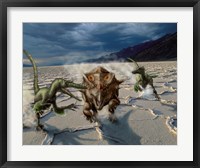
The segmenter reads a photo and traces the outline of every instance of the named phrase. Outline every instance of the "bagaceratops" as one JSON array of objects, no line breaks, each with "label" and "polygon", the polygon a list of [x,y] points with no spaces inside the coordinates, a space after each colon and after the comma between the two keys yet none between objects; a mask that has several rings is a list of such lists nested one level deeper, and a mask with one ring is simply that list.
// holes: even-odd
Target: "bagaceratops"
[{"label": "bagaceratops", "polygon": [[83,85],[87,87],[88,88],[82,91],[83,99],[85,102],[83,109],[83,112],[87,119],[91,122],[95,122],[96,120],[96,115],[98,110],[102,110],[104,106],[108,105],[109,116],[109,120],[113,122],[116,119],[114,115],[114,112],[116,108],[120,103],[120,101],[118,97],[119,95],[119,85],[125,80],[117,80],[114,73],[110,72],[104,68],[100,66],[98,66],[89,72],[83,75]]}]

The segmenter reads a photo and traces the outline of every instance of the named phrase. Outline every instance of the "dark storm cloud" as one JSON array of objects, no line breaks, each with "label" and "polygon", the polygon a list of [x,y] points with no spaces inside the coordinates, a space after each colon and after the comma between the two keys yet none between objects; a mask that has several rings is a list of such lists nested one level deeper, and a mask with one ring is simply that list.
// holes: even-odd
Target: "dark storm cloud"
[{"label": "dark storm cloud", "polygon": [[[37,60],[41,65],[45,65],[52,64],[56,62],[58,64],[79,62],[84,60],[97,57],[102,56],[111,52],[118,51],[129,46],[133,46],[137,44],[145,41],[152,40],[156,39],[168,33],[173,33],[177,31],[177,27],[175,23],[23,23],[23,45],[24,49],[28,50]],[[24,59],[25,63],[27,61]]]}]

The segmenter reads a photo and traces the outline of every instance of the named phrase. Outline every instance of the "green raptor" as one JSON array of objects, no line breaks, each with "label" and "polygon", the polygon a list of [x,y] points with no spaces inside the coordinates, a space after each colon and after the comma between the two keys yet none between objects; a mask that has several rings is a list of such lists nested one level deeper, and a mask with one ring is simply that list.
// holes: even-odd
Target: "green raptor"
[{"label": "green raptor", "polygon": [[135,92],[142,91],[144,87],[145,89],[147,85],[150,85],[152,88],[156,98],[159,100],[160,100],[160,97],[159,97],[155,88],[153,84],[153,78],[155,78],[158,76],[153,74],[148,74],[145,72],[145,68],[144,67],[140,67],[134,60],[129,58],[130,61],[134,63],[137,69],[131,72],[136,75],[136,82],[134,86],[134,90],[137,91]]},{"label": "green raptor", "polygon": [[73,103],[67,106],[59,107],[57,106],[56,101],[56,93],[59,92],[66,94],[73,98],[74,98],[79,101],[81,101],[78,97],[74,96],[67,88],[71,87],[79,89],[86,89],[86,87],[80,84],[77,84],[71,81],[63,79],[64,78],[57,78],[53,80],[50,86],[50,87],[39,88],[38,81],[38,72],[36,64],[31,54],[30,54],[25,50],[23,50],[24,55],[25,54],[32,64],[33,68],[34,76],[34,96],[35,94],[34,101],[33,109],[36,113],[36,115],[38,119],[37,130],[41,130],[43,127],[44,126],[40,124],[40,115],[43,111],[44,110],[50,108],[52,104],[55,113],[60,114],[64,114],[64,110],[66,109],[70,109],[73,110],[77,107]]}]

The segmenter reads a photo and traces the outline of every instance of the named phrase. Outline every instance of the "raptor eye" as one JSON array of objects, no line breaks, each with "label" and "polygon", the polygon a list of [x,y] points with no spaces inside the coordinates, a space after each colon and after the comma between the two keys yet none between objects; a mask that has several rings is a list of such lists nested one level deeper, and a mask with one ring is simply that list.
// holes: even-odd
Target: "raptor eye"
[{"label": "raptor eye", "polygon": [[89,82],[90,81],[94,81],[94,76],[90,75],[88,77]]}]

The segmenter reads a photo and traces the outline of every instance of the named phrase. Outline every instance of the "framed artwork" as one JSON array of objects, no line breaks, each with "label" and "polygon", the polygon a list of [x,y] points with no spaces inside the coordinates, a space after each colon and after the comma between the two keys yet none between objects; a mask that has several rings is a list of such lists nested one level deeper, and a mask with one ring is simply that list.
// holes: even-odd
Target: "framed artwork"
[{"label": "framed artwork", "polygon": [[1,78],[1,167],[85,167],[89,166],[96,167],[110,167],[114,166],[123,167],[179,167],[199,167],[199,146],[198,103],[199,83],[198,79],[199,71],[199,14],[200,6],[199,1],[140,1],[53,1],[12,1],[1,1],[1,24],[2,42],[1,67],[2,71]]}]

